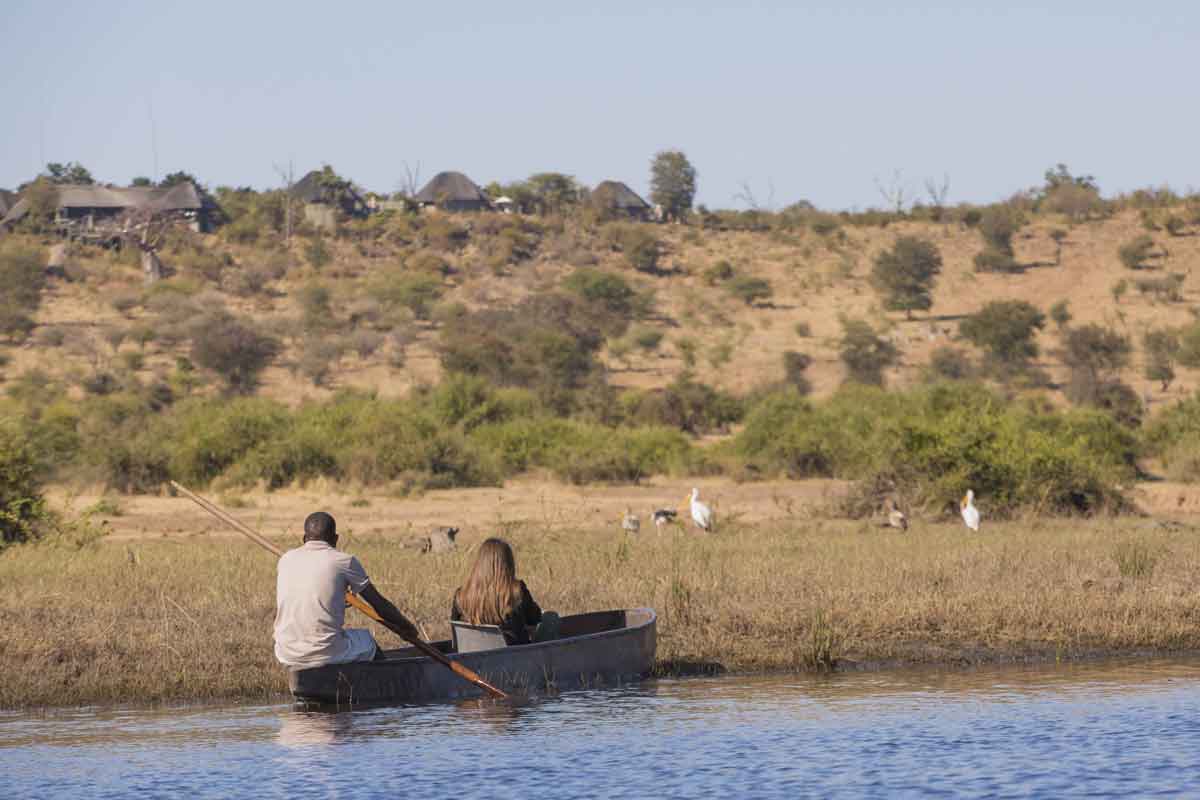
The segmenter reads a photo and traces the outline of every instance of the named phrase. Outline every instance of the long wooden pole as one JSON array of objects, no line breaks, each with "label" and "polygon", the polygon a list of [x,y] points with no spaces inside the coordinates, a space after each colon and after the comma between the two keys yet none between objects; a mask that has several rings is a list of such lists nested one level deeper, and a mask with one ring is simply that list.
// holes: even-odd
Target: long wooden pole
[{"label": "long wooden pole", "polygon": [[[495,697],[501,699],[508,698],[506,694],[486,681],[476,673],[461,663],[449,659],[439,650],[417,637],[411,636],[382,618],[367,602],[351,592],[347,591],[346,602],[393,632],[432,659],[454,672],[463,679],[483,689]],[[178,492],[215,517],[233,528],[278,557],[283,555],[283,551],[278,547],[245,524],[238,520],[210,501],[192,492],[176,482],[171,480],[170,485]]]}]

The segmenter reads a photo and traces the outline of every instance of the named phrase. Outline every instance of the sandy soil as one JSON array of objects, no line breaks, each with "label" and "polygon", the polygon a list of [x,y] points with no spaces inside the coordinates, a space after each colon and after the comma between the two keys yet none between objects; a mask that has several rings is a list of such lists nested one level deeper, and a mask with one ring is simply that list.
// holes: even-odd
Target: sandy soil
[{"label": "sandy soil", "polygon": [[[458,526],[467,540],[476,540],[517,526],[553,529],[610,524],[616,532],[627,507],[640,516],[643,531],[653,530],[649,515],[656,508],[675,508],[687,517],[686,496],[694,485],[701,490],[701,499],[715,508],[719,519],[756,523],[773,520],[798,520],[825,515],[831,502],[844,493],[849,483],[835,480],[771,481],[738,484],[724,479],[659,479],[642,486],[598,486],[576,487],[535,479],[514,480],[501,488],[459,489],[431,492],[415,497],[394,497],[381,490],[353,492],[332,484],[273,492],[205,493],[241,520],[270,536],[299,536],[304,515],[322,509],[335,515],[343,533],[402,538],[421,535],[438,525]],[[104,499],[117,504],[120,514],[98,516],[109,525],[111,540],[202,537],[236,535],[183,497],[148,495],[121,497],[109,495]],[[1200,514],[1200,486],[1162,481],[1139,484],[1131,494],[1140,511],[1155,517],[1170,518]],[[102,499],[98,493],[69,494],[61,488],[49,492],[52,504],[81,512]]]},{"label": "sandy soil", "polygon": [[[352,494],[334,485],[269,493],[205,494],[243,521],[268,535],[298,535],[305,514],[324,509],[337,517],[342,533],[404,537],[419,535],[440,524],[460,527],[464,536],[473,540],[517,525],[556,528],[593,524],[598,520],[610,523],[616,532],[627,507],[641,517],[642,531],[653,531],[649,516],[655,508],[674,508],[686,515],[685,497],[693,486],[701,490],[701,499],[715,509],[719,519],[759,522],[770,519],[799,518],[821,512],[848,484],[834,480],[779,481],[739,484],[715,479],[657,479],[644,486],[578,487],[536,480],[514,480],[502,488],[457,489],[425,493],[420,497],[397,498],[375,490]],[[106,499],[117,504],[120,514],[99,516],[109,524],[111,540],[157,537],[180,538],[234,534],[183,497],[147,495],[122,497],[108,495]],[[53,505],[82,511],[101,499],[96,493],[69,495],[58,488],[49,494]]]}]

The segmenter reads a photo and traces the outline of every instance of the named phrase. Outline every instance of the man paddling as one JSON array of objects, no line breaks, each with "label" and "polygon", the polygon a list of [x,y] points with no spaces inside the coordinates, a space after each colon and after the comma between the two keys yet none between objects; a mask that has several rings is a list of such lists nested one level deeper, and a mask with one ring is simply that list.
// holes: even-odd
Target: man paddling
[{"label": "man paddling", "polygon": [[304,668],[332,664],[373,660],[380,651],[369,629],[344,629],[347,589],[362,597],[384,620],[416,639],[420,637],[414,625],[373,586],[358,559],[335,549],[338,538],[334,517],[324,512],[316,512],[305,518],[303,546],[287,552],[279,559],[277,577],[277,610],[274,628],[275,656],[285,666]]}]

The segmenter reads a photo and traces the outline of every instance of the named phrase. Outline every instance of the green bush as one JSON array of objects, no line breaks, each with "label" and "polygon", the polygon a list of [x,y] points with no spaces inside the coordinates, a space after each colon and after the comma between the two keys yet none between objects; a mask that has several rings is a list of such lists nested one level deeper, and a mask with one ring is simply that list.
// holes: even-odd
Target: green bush
[{"label": "green bush", "polygon": [[23,340],[33,329],[32,313],[38,308],[45,283],[45,266],[43,258],[36,249],[18,244],[8,244],[0,248],[0,286],[5,287],[0,297],[0,335],[14,341]]},{"label": "green bush", "polygon": [[901,394],[865,387],[845,389],[817,407],[792,392],[767,396],[747,417],[745,428],[734,441],[734,449],[753,464],[796,477],[823,475],[862,480],[869,486],[891,486],[916,505],[938,510],[953,508],[968,487],[986,499],[989,513],[1004,515],[1025,507],[1053,513],[1090,513],[1124,507],[1117,486],[1135,477],[1136,441],[1132,433],[1105,414],[1091,411],[1060,412],[1007,403],[976,384],[938,384]]},{"label": "green bush", "polygon": [[734,277],[735,271],[732,265],[726,260],[720,260],[711,266],[705,269],[702,275],[706,284],[712,286],[729,281]]},{"label": "green bush", "polygon": [[1005,273],[1011,274],[1022,272],[1023,268],[1015,259],[1012,254],[1003,251],[991,246],[987,247],[975,256],[973,261],[976,272]]},{"label": "green bush", "polygon": [[41,490],[41,471],[32,443],[16,426],[0,421],[0,551],[11,544],[23,542],[36,538],[44,532],[43,527],[50,519]]},{"label": "green bush", "polygon": [[1147,331],[1143,338],[1143,347],[1145,354],[1143,374],[1146,379],[1160,382],[1162,391],[1167,391],[1176,376],[1174,367],[1181,349],[1181,341],[1178,333],[1170,329],[1163,328]]},{"label": "green bush", "polygon": [[773,291],[771,283],[765,279],[748,276],[737,276],[728,282],[728,289],[731,294],[749,306],[758,305],[769,301],[773,296]]},{"label": "green bush", "polygon": [[882,386],[884,382],[883,370],[897,362],[900,354],[898,349],[889,341],[879,336],[869,323],[863,320],[842,319],[843,335],[840,345],[840,356],[848,371],[848,380],[865,384]]},{"label": "green bush", "polygon": [[652,273],[657,270],[661,247],[660,243],[646,226],[628,223],[614,223],[607,226],[605,234],[610,246],[623,254],[631,267],[639,271]]},{"label": "green bush", "polygon": [[1014,235],[1024,223],[1024,218],[1019,211],[1008,205],[990,205],[982,214],[978,223],[978,229],[988,248],[1007,255],[1011,257],[1014,253],[1012,242]]},{"label": "green bush", "polygon": [[937,379],[952,380],[965,380],[974,376],[975,368],[968,355],[958,348],[943,345],[934,349],[930,357],[930,371]]},{"label": "green bush", "polygon": [[242,321],[227,312],[215,312],[201,317],[192,327],[190,356],[195,363],[218,374],[231,392],[242,394],[249,393],[256,387],[259,373],[266,367],[281,348],[276,340],[260,332],[251,323]]},{"label": "green bush", "polygon": [[929,240],[912,236],[900,236],[890,249],[880,252],[875,259],[872,274],[872,283],[883,296],[886,309],[904,311],[910,319],[913,310],[929,310],[932,306],[932,290],[936,276],[941,272],[942,258],[937,246]]},{"label": "green bush", "polygon": [[317,235],[312,237],[305,246],[304,251],[305,257],[314,270],[320,270],[331,262],[333,258],[332,252],[325,240],[322,236]]},{"label": "green bush", "polygon": [[564,281],[564,288],[603,308],[609,313],[623,319],[627,319],[633,316],[637,303],[637,293],[624,278],[615,273],[591,268],[580,268],[572,272]]},{"label": "green bush", "polygon": [[1001,365],[1022,367],[1039,352],[1035,334],[1045,326],[1045,316],[1033,306],[1025,301],[991,301],[980,310],[961,321],[959,327],[960,334],[969,341],[984,350],[990,359]]},{"label": "green bush", "polygon": [[428,319],[432,307],[443,294],[444,288],[440,279],[428,273],[389,272],[378,276],[370,282],[368,289],[372,296],[388,309],[406,308],[418,319]]},{"label": "green bush", "polygon": [[1149,262],[1153,257],[1154,241],[1150,235],[1143,234],[1120,246],[1118,250],[1118,255],[1121,262],[1126,268],[1133,270],[1145,269],[1149,267]]},{"label": "green bush", "polygon": [[784,372],[784,382],[793,388],[802,395],[806,395],[811,392],[811,384],[805,373],[812,363],[812,357],[806,354],[796,351],[787,350],[783,352],[782,356]]},{"label": "green bush", "polygon": [[662,390],[642,393],[636,396],[636,402],[630,401],[630,419],[637,424],[667,427],[694,435],[725,430],[731,425],[741,420],[744,412],[740,401],[729,394],[697,382],[683,374]]}]

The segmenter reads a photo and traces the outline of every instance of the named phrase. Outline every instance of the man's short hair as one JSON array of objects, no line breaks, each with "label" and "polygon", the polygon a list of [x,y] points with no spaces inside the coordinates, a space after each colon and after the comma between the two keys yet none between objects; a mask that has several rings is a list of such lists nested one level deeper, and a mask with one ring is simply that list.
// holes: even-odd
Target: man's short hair
[{"label": "man's short hair", "polygon": [[314,512],[307,517],[304,524],[304,541],[323,541],[333,545],[337,537],[335,520],[331,515],[325,512]]}]

